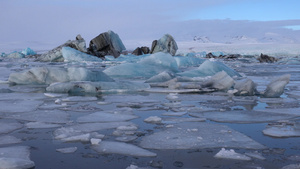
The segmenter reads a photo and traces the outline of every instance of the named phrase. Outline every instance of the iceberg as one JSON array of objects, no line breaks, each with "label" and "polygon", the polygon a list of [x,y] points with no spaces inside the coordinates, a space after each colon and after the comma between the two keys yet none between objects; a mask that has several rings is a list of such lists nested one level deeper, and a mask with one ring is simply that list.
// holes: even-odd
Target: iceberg
[{"label": "iceberg", "polygon": [[150,53],[156,53],[160,52],[169,53],[173,56],[175,55],[177,50],[178,50],[178,47],[176,42],[172,36],[168,34],[165,34],[163,37],[158,40],[154,40],[152,43],[152,45]]},{"label": "iceberg", "polygon": [[149,78],[160,73],[165,71],[174,72],[179,72],[177,64],[175,60],[170,54],[161,53],[157,53],[145,57],[136,63],[125,63],[111,67],[107,68],[103,72],[110,76],[115,77],[136,78]]},{"label": "iceberg", "polygon": [[182,68],[186,67],[190,67],[193,66],[193,67],[201,65],[205,60],[206,59],[203,59],[191,56],[174,56],[175,61],[176,60],[178,67]]},{"label": "iceberg", "polygon": [[156,155],[156,153],[154,153],[131,144],[120,142],[107,141],[103,141],[98,144],[100,145],[93,145],[92,148],[93,149],[97,152],[103,154],[119,154],[127,156],[144,157],[155,157]]},{"label": "iceberg", "polygon": [[57,82],[79,81],[110,81],[108,82],[115,81],[109,77],[104,73],[100,71],[92,71],[88,69],[84,68],[78,68],[72,67],[67,69],[51,67],[36,67],[20,73],[19,72],[13,73],[11,73],[8,79],[9,83],[22,84],[39,84],[37,85],[49,84]]},{"label": "iceberg", "polygon": [[23,53],[15,51],[16,52],[14,52],[4,55],[5,58],[10,58],[15,59],[24,58],[25,56]]},{"label": "iceberg", "polygon": [[291,74],[286,74],[274,79],[268,84],[266,89],[263,95],[265,97],[271,98],[275,97],[279,97],[283,94],[285,86],[289,83]]},{"label": "iceberg", "polygon": [[140,147],[151,149],[189,149],[212,148],[216,148],[229,147],[234,148],[257,149],[263,149],[266,147],[261,144],[242,134],[224,125],[202,122],[184,122],[182,123],[174,124],[174,127],[170,127],[165,129],[165,130],[154,133],[154,134],[143,137],[140,143]]},{"label": "iceberg", "polygon": [[90,55],[82,52],[70,47],[63,47],[62,50],[62,55],[64,59],[64,62],[100,62],[104,61],[102,59],[95,56]]},{"label": "iceberg", "polygon": [[222,70],[222,71],[217,73],[210,79],[206,82],[205,82],[204,86],[207,87],[208,87],[222,91],[226,91],[233,86],[234,82],[234,81],[226,72]]},{"label": "iceberg", "polygon": [[116,82],[89,82],[79,81],[77,82],[58,83],[54,83],[50,85],[50,86],[46,88],[47,92],[62,93],[94,93],[113,92],[120,92],[139,91],[151,88],[150,87],[149,84],[137,82],[122,81]]},{"label": "iceberg", "polygon": [[232,77],[237,76],[237,77],[241,77],[241,75],[232,69],[228,67],[224,64],[220,62],[216,61],[214,61],[206,60],[205,62],[200,65],[197,69],[186,71],[178,74],[182,76],[193,77],[199,77],[212,76],[219,72],[224,71],[230,76]]},{"label": "iceberg", "polygon": [[37,53],[30,48],[29,47],[25,49],[23,49],[21,53],[25,55],[25,56],[30,55],[36,55]]},{"label": "iceberg", "polygon": [[234,93],[234,95],[243,96],[252,96],[257,92],[256,89],[256,85],[252,80],[247,78],[247,79],[242,80],[238,81],[235,82],[234,89],[238,90],[236,91],[238,92]]}]

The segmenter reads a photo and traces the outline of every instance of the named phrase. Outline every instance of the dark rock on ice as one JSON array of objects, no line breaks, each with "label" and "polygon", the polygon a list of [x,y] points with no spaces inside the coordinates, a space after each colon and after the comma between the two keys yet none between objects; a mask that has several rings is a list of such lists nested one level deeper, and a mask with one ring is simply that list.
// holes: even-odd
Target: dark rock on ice
[{"label": "dark rock on ice", "polygon": [[38,60],[41,61],[61,62],[65,60],[64,59],[62,53],[62,48],[65,47],[70,47],[85,53],[87,52],[86,46],[86,42],[85,41],[81,36],[82,35],[77,35],[76,38],[76,40],[70,40],[63,44],[45,53],[38,57]]},{"label": "dark rock on ice", "polygon": [[132,53],[133,55],[137,55],[137,56],[145,54],[149,54],[150,52],[150,51],[149,47],[148,47],[142,46],[144,47],[137,47]]},{"label": "dark rock on ice", "polygon": [[210,52],[211,53],[206,54],[206,58],[219,58],[230,59],[234,59],[244,57],[242,55],[238,54],[234,54],[222,55],[224,54],[218,55],[214,54]]},{"label": "dark rock on ice", "polygon": [[90,41],[89,47],[88,49],[88,53],[96,56],[102,58],[107,55],[111,55],[115,57],[116,59],[119,55],[120,57],[121,52],[126,49],[124,45],[118,35],[112,31],[110,31],[102,33]]},{"label": "dark rock on ice", "polygon": [[256,58],[258,59],[260,63],[266,62],[267,63],[273,63],[277,61],[277,59],[276,58],[271,56],[265,55],[261,53],[262,54],[258,57],[260,58]]},{"label": "dark rock on ice", "polygon": [[167,34],[166,33],[163,37],[158,40],[154,40],[152,43],[151,51],[150,52],[151,54],[159,52],[169,53],[173,56],[175,55],[178,48],[177,44],[173,37],[171,35]]}]

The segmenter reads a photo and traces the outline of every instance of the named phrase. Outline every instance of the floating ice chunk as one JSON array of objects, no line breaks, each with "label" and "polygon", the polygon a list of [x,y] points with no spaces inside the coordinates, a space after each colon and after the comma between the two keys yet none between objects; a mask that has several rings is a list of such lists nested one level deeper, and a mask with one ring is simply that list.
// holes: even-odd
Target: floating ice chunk
[{"label": "floating ice chunk", "polygon": [[[140,146],[144,148],[155,149],[187,149],[210,148],[215,148],[228,147],[235,148],[258,149],[262,149],[266,147],[248,137],[224,125],[210,123],[200,122],[186,122],[184,123],[174,124],[174,127],[168,128],[164,130],[142,138]],[[199,129],[196,131],[191,131],[191,129]],[[200,136],[203,139],[199,139]]]},{"label": "floating ice chunk", "polygon": [[263,130],[263,134],[273,137],[299,137],[300,135],[300,123],[296,123],[293,125],[284,124],[281,126],[271,126]]},{"label": "floating ice chunk", "polygon": [[125,114],[115,114],[104,112],[97,112],[85,116],[79,117],[77,120],[77,122],[81,123],[94,122],[109,122],[126,121],[131,120],[137,118],[138,118],[138,116]]},{"label": "floating ice chunk", "polygon": [[18,129],[22,128],[24,126],[20,123],[16,122],[7,122],[1,121],[0,124],[0,134],[10,133],[11,132]]},{"label": "floating ice chunk", "polygon": [[100,71],[92,71],[85,68],[69,68],[67,69],[51,67],[35,67],[23,72],[21,72],[11,73],[8,79],[9,83],[24,84],[49,84],[57,82],[81,81],[108,81],[110,82],[114,80],[112,79],[102,72]]},{"label": "floating ice chunk", "polygon": [[167,113],[163,113],[162,115],[167,116],[182,116],[188,113],[186,112],[165,112]]},{"label": "floating ice chunk", "polygon": [[233,149],[227,150],[224,148],[223,148],[213,157],[218,158],[231,159],[235,160],[239,160],[250,161],[251,159],[251,158],[245,155],[238,153],[236,153]]},{"label": "floating ice chunk", "polygon": [[234,89],[238,90],[237,91],[237,92],[233,94],[237,95],[248,96],[253,96],[255,94],[256,90],[256,84],[250,79],[244,79],[246,80],[237,81],[235,82]]},{"label": "floating ice chunk", "polygon": [[54,128],[61,127],[61,125],[56,124],[52,124],[41,122],[28,122],[30,123],[26,123],[25,126],[30,129],[34,129],[47,128]]},{"label": "floating ice chunk", "polygon": [[36,55],[37,53],[35,51],[28,47],[29,48],[27,48],[23,50],[22,51],[21,53],[25,55]]},{"label": "floating ice chunk", "polygon": [[148,89],[150,88],[149,84],[137,82],[118,81],[120,82],[76,82],[60,83],[56,83],[52,84],[48,87],[45,89],[49,92],[66,93],[73,93],[82,92],[89,93],[110,92],[119,92],[138,91]]},{"label": "floating ice chunk", "polygon": [[129,125],[125,126],[121,126],[117,127],[117,130],[124,130],[122,131],[127,130],[136,130],[139,128],[135,125]]},{"label": "floating ice chunk", "polygon": [[70,122],[69,121],[69,114],[63,111],[55,110],[41,110],[43,111],[38,111],[26,113],[14,114],[7,116],[10,118],[21,120],[23,120],[35,122],[54,123],[57,124]]},{"label": "floating ice chunk", "polygon": [[166,98],[167,100],[174,101],[180,101],[180,100],[178,96],[176,93],[171,93],[167,95]]},{"label": "floating ice chunk", "polygon": [[89,141],[91,136],[90,135],[89,133],[85,134],[81,134],[68,137],[60,139],[63,141],[68,142],[74,142],[78,141],[83,142],[87,142]]},{"label": "floating ice chunk", "polygon": [[149,123],[161,123],[162,120],[163,119],[157,116],[151,116],[143,120],[146,122]]},{"label": "floating ice chunk", "polygon": [[178,68],[177,64],[175,60],[170,54],[161,53],[158,53],[147,56],[140,61],[136,63],[126,63],[111,67],[107,68],[103,72],[110,76],[117,77],[129,77],[127,78],[133,77],[135,78],[140,77],[145,78],[149,78],[162,72],[167,71],[174,72],[178,72]]},{"label": "floating ice chunk", "polygon": [[184,56],[174,56],[175,61],[176,60],[178,67],[185,67],[198,66],[204,62],[205,60],[206,59],[201,59],[196,57],[188,56],[182,57]]},{"label": "floating ice chunk", "polygon": [[73,152],[77,151],[77,147],[67,147],[69,148],[64,148],[56,149],[56,151],[63,153],[75,153]]},{"label": "floating ice chunk", "polygon": [[268,85],[267,88],[264,93],[264,97],[279,97],[283,94],[285,86],[289,83],[290,77],[292,75],[288,74],[285,74],[287,75],[283,75],[277,78],[272,80]]},{"label": "floating ice chunk", "polygon": [[93,148],[96,152],[104,154],[119,154],[128,156],[143,157],[155,157],[157,153],[153,153],[147,150],[146,150],[134,145],[120,142],[107,141],[103,141],[98,145],[96,145],[92,146],[92,150]]},{"label": "floating ice chunk", "polygon": [[147,83],[154,83],[161,82],[165,82],[172,79],[172,77],[173,79],[175,75],[172,73],[167,71],[163,71],[165,72],[162,72],[157,75],[156,75],[145,81]]},{"label": "floating ice chunk", "polygon": [[178,48],[177,44],[173,37],[169,34],[165,34],[163,37],[158,40],[153,41],[152,45],[151,52],[152,53],[162,52],[169,53],[173,56],[175,55]]},{"label": "floating ice chunk", "polygon": [[247,154],[247,156],[261,160],[265,160],[266,158],[262,156],[262,154],[256,151],[254,152],[245,153],[246,156]]},{"label": "floating ice chunk", "polygon": [[91,142],[92,145],[97,145],[103,140],[95,138],[91,138],[90,142]]},{"label": "floating ice chunk", "polygon": [[212,76],[221,71],[225,71],[230,77],[236,76],[240,77],[241,75],[232,69],[223,64],[223,63],[215,61],[206,60],[205,62],[200,65],[197,69],[193,70],[186,71],[182,73],[177,73],[180,75],[190,77],[199,77]]},{"label": "floating ice chunk", "polygon": [[80,51],[77,50],[73,48],[67,47],[63,47],[62,50],[62,55],[64,59],[64,62],[75,62],[73,61],[78,62],[102,62],[103,60],[95,56],[89,55]]},{"label": "floating ice chunk", "polygon": [[4,136],[0,136],[0,145],[11,144],[21,143],[22,142],[21,139],[17,138],[13,136],[6,135]]},{"label": "floating ice chunk", "polygon": [[137,139],[139,137],[135,136],[121,136],[123,137],[118,137],[114,140],[124,142],[129,142]]},{"label": "floating ice chunk", "polygon": [[34,162],[30,160],[30,152],[29,147],[25,146],[17,146],[13,147],[10,147],[0,148],[0,168],[3,169],[22,169],[31,168],[35,166],[35,164]]},{"label": "floating ice chunk", "polygon": [[217,73],[213,76],[212,77],[206,84],[206,86],[211,87],[215,89],[222,90],[220,91],[225,91],[232,87],[234,83],[234,81],[226,72],[222,71]]}]

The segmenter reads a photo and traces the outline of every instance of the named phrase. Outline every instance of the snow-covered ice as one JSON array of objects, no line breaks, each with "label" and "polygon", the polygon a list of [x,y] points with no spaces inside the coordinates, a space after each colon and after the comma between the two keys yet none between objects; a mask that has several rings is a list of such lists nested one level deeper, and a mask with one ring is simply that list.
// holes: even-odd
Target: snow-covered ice
[{"label": "snow-covered ice", "polygon": [[236,153],[233,149],[227,150],[224,148],[223,148],[213,157],[218,158],[230,159],[235,160],[243,160],[250,161],[251,159],[250,157],[239,153]]}]

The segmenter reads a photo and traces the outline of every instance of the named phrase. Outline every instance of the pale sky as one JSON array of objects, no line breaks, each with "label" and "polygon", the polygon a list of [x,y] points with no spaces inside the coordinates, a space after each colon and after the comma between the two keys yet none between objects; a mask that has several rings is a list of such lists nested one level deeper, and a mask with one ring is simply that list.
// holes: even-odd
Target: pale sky
[{"label": "pale sky", "polygon": [[94,37],[103,32],[111,30],[119,34],[121,40],[152,40],[160,38],[164,33],[169,33],[179,40],[192,40],[193,35],[206,36],[215,36],[215,38],[230,35],[235,35],[262,36],[267,33],[276,33],[288,36],[300,35],[300,15],[299,10],[300,4],[300,0],[188,0],[80,0],[0,0],[0,52],[3,50],[1,44],[21,44],[40,43],[59,45],[70,39],[74,39],[77,34],[81,34],[86,39],[87,43]]}]

